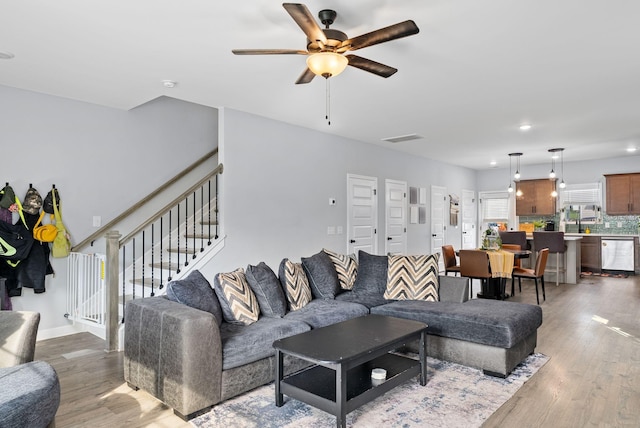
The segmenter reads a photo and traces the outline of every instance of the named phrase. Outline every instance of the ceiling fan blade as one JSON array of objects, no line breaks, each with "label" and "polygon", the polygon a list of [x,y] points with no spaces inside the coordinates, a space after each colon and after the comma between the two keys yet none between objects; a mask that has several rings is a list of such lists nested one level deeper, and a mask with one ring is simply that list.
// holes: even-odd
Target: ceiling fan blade
[{"label": "ceiling fan blade", "polygon": [[307,69],[303,72],[295,83],[298,84],[305,84],[311,82],[315,76],[315,75],[309,68],[305,68]]},{"label": "ceiling fan blade", "polygon": [[379,29],[375,31],[361,35],[351,39],[346,40],[341,43],[341,47],[347,47],[347,50],[355,50],[381,43],[401,38],[419,33],[419,29],[413,20],[408,20],[403,22]]},{"label": "ceiling fan blade", "polygon": [[307,36],[310,41],[321,41],[323,45],[327,43],[327,38],[313,16],[304,4],[292,3],[283,3],[283,6]]},{"label": "ceiling fan blade", "polygon": [[398,71],[397,69],[374,61],[354,55],[346,55],[346,57],[349,61],[349,65],[385,78],[387,78],[394,74]]},{"label": "ceiling fan blade", "polygon": [[232,52],[236,55],[263,55],[286,54],[295,54],[306,55],[309,53],[303,50],[281,49],[233,49]]}]

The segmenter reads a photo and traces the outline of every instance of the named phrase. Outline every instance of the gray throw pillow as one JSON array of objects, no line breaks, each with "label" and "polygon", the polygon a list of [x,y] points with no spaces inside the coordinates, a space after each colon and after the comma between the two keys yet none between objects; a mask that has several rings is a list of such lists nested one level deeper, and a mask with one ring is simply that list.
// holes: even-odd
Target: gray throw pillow
[{"label": "gray throw pillow", "polygon": [[286,313],[287,303],[285,295],[278,278],[271,268],[262,261],[256,266],[248,265],[245,274],[246,278],[258,301],[261,312],[264,316],[282,318]]},{"label": "gray throw pillow", "polygon": [[318,253],[308,258],[301,258],[302,265],[310,284],[313,296],[316,298],[327,299],[334,299],[336,295],[340,293],[341,289],[336,270],[334,265],[330,258],[323,250]]},{"label": "gray throw pillow", "polygon": [[219,326],[222,322],[222,311],[217,297],[213,289],[210,284],[198,270],[194,270],[185,278],[169,282],[167,286],[166,294],[168,299],[188,306],[197,309],[211,313],[215,318]]},{"label": "gray throw pillow", "polygon": [[248,284],[244,271],[241,267],[231,272],[217,273],[214,278],[214,289],[220,303],[222,310],[223,317],[226,322],[234,324],[249,325],[255,322],[259,319],[260,309],[255,295]]},{"label": "gray throw pillow", "polygon": [[360,293],[373,294],[382,296],[386,290],[387,283],[388,261],[388,256],[384,256],[372,255],[360,250],[358,256],[358,270],[356,280],[353,289],[356,293]]}]

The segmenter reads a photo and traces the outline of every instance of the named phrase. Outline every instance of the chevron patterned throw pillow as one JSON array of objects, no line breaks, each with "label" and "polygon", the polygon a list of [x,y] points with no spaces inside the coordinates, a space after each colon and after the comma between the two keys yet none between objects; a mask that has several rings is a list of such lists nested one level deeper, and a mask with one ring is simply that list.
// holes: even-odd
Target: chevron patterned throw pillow
[{"label": "chevron patterned throw pillow", "polygon": [[216,278],[219,289],[217,289],[219,300],[224,299],[226,305],[222,305],[223,309],[223,314],[227,322],[249,325],[257,321],[260,314],[259,306],[255,295],[248,285],[243,268],[241,268],[229,273],[219,273]]},{"label": "chevron patterned throw pillow", "polygon": [[312,299],[311,289],[301,263],[295,263],[285,258],[281,263],[279,271],[280,280],[286,295],[289,305],[290,310],[294,311],[302,308],[308,304]]},{"label": "chevron patterned throw pillow", "polygon": [[352,290],[357,276],[357,263],[355,255],[347,255],[339,254],[327,249],[322,250],[329,256],[335,267],[340,285],[341,288],[345,290]]},{"label": "chevron patterned throw pillow", "polygon": [[438,260],[439,254],[428,255],[412,256],[390,255],[388,258],[388,264],[387,287],[384,294],[384,298],[390,300],[416,300],[439,301],[438,290]]}]

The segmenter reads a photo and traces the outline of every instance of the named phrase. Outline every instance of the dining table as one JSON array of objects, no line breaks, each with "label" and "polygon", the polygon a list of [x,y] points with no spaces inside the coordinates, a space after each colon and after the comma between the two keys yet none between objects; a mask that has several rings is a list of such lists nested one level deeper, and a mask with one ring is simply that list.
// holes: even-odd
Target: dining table
[{"label": "dining table", "polygon": [[481,291],[477,295],[478,298],[504,300],[510,297],[506,292],[506,280],[511,278],[515,260],[530,257],[532,251],[526,250],[514,250],[501,248],[499,249],[481,249],[487,253],[490,272],[492,276],[487,281],[482,283]]}]

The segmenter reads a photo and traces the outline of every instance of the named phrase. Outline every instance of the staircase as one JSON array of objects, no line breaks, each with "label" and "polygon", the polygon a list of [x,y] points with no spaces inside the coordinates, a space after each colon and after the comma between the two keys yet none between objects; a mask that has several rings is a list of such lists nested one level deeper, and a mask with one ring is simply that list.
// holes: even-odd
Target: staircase
[{"label": "staircase", "polygon": [[[218,180],[223,171],[223,164],[219,164],[198,180],[123,237],[115,228],[133,215],[134,210],[130,209],[73,248],[68,264],[69,270],[68,293],[71,297],[67,304],[67,318],[92,325],[107,342],[107,350],[117,350],[121,324],[125,321],[124,308],[128,300],[164,294],[167,282],[181,278],[208,262],[224,247],[224,238],[220,233],[218,199]],[[76,253],[79,248],[102,237],[106,240],[106,255]],[[217,153],[217,150],[202,158],[163,186],[165,188]],[[151,200],[162,192],[162,187],[140,202],[137,207]],[[87,272],[91,272],[92,278],[86,278]]]}]

